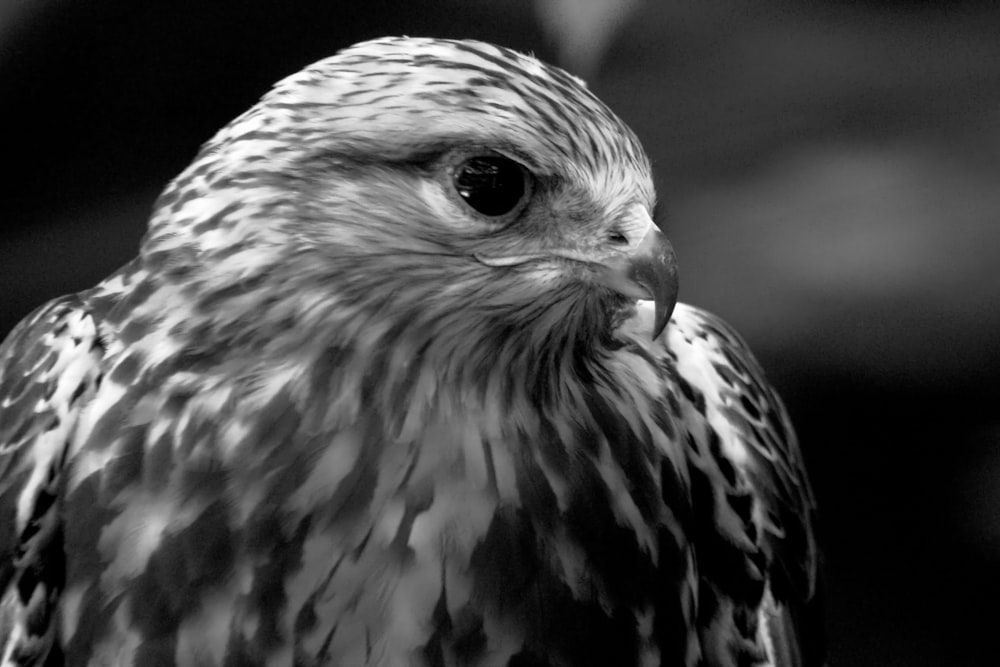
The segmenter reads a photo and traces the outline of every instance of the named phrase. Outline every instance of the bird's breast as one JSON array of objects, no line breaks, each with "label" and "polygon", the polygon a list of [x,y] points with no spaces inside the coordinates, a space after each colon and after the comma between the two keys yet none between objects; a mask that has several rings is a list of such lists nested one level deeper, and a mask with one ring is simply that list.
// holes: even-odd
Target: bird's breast
[{"label": "bird's breast", "polygon": [[467,400],[429,403],[407,422],[360,402],[349,423],[333,419],[280,382],[262,386],[287,388],[240,401],[239,387],[220,382],[197,392],[175,380],[141,392],[123,385],[106,387],[96,400],[106,403],[71,460],[74,482],[67,503],[67,542],[79,556],[69,567],[64,615],[69,649],[82,663],[127,654],[137,664],[168,652],[181,664],[209,664],[261,655],[268,664],[408,664],[418,655],[433,665],[438,654],[473,664],[505,664],[512,656],[546,650],[564,654],[570,663],[592,651],[618,665],[618,652],[654,645],[664,582],[676,590],[689,566],[679,515],[665,505],[663,487],[681,482],[669,454],[676,443],[668,420],[644,418],[625,396],[582,387],[566,406],[486,405]]}]

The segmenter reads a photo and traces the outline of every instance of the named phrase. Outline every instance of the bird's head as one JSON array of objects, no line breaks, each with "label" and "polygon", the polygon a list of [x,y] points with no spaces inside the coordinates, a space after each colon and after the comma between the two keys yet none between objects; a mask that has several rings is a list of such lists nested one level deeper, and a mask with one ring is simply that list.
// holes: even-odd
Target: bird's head
[{"label": "bird's head", "polygon": [[649,162],[634,134],[575,77],[528,56],[480,42],[413,38],[385,38],[358,44],[290,76],[206,144],[196,160],[160,198],[143,250],[145,264],[202,284],[207,309],[220,319],[237,307],[258,314],[267,310],[260,284],[265,281],[290,317],[317,317],[331,307],[356,316],[393,312],[417,322],[460,312],[491,318],[492,328],[502,327],[505,315],[555,326],[594,311],[619,323],[639,299],[656,301],[654,336],[665,326],[676,300],[677,282],[673,251],[653,221],[654,193]]}]

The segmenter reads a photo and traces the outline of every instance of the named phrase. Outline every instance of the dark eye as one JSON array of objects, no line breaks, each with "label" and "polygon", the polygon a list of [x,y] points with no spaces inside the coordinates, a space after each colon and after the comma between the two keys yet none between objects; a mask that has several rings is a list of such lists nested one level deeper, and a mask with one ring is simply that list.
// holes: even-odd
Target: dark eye
[{"label": "dark eye", "polygon": [[501,216],[512,211],[522,202],[526,189],[526,172],[520,164],[502,156],[490,155],[472,157],[459,164],[454,172],[454,183],[457,191],[464,201],[481,214],[492,217]]}]

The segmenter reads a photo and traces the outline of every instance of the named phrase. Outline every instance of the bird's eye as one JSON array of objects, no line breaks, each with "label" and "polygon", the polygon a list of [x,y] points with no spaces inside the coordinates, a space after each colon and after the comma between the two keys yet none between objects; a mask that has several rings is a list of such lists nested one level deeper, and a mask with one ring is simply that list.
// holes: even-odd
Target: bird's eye
[{"label": "bird's eye", "polygon": [[502,216],[514,210],[523,201],[527,187],[527,172],[520,164],[500,155],[487,155],[468,158],[454,169],[454,185],[461,198],[476,211],[485,216],[494,217]]}]

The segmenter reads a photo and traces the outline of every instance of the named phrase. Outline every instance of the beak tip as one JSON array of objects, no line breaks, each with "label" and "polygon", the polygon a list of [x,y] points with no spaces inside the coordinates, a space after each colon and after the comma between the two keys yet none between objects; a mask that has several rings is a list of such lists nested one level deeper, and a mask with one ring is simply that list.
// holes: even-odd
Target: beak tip
[{"label": "beak tip", "polygon": [[671,318],[677,302],[677,284],[675,275],[670,289],[657,293],[654,300],[655,305],[653,326],[651,338],[654,340],[658,339],[666,328]]},{"label": "beak tip", "polygon": [[655,313],[651,338],[653,340],[658,339],[665,329],[670,319],[673,310],[672,305],[669,309],[657,299],[655,307]]}]

